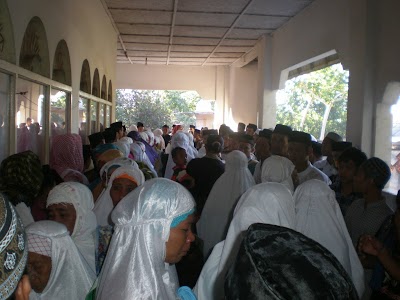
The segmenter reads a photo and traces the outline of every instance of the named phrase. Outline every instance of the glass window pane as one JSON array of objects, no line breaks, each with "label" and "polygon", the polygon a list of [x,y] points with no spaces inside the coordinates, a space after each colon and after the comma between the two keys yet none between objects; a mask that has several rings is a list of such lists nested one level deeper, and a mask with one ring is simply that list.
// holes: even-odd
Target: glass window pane
[{"label": "glass window pane", "polygon": [[9,155],[8,149],[9,143],[5,141],[9,141],[9,114],[10,92],[10,84],[11,76],[0,72],[0,140],[2,141],[0,144],[0,162]]},{"label": "glass window pane", "polygon": [[91,129],[90,133],[92,134],[93,133],[98,132],[97,127],[97,121],[98,123],[97,114],[98,102],[92,101],[91,102],[91,107],[90,111],[91,115],[90,121],[91,119]]},{"label": "glass window pane", "polygon": [[50,107],[50,121],[51,127],[50,136],[55,136],[55,135],[67,133],[67,129],[68,127],[66,123],[67,117],[66,112],[67,114],[67,100],[69,96],[66,92],[54,89],[53,88],[51,92]]},{"label": "glass window pane", "polygon": [[25,80],[19,79],[17,82],[16,105],[16,115],[17,137],[17,153],[30,150],[39,155],[40,159],[44,164],[46,151],[45,134],[46,132],[44,127],[45,121],[45,86]]},{"label": "glass window pane", "polygon": [[104,131],[104,127],[105,113],[105,106],[107,105],[103,104],[100,104],[100,116],[99,120],[100,124],[100,132],[103,132]]},{"label": "glass window pane", "polygon": [[106,127],[109,127],[110,126],[111,112],[110,114],[111,109],[109,108],[112,108],[108,105],[106,105],[106,119],[105,123]]},{"label": "glass window pane", "polygon": [[79,133],[82,139],[82,144],[84,145],[88,144],[88,138],[87,140],[88,132],[88,128],[87,124],[88,120],[88,100],[84,98],[80,98],[79,101],[79,122],[80,126],[79,129]]}]

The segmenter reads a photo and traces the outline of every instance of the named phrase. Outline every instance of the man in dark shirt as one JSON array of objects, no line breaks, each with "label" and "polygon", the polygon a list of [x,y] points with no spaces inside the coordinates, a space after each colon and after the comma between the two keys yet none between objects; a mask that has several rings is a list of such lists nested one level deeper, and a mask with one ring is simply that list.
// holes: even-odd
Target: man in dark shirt
[{"label": "man in dark shirt", "polygon": [[200,216],[208,196],[215,182],[224,172],[225,166],[219,157],[219,155],[223,148],[223,140],[220,136],[211,134],[207,137],[207,142],[205,146],[206,150],[206,155],[201,158],[192,159],[187,165],[186,170],[189,175],[194,178],[194,187],[189,190],[191,192],[196,202],[197,207],[196,208],[197,215]]},{"label": "man in dark shirt", "polygon": [[163,137],[165,144],[165,146],[167,146],[171,139],[171,136],[169,134],[169,126],[167,125],[163,125],[162,129],[163,133],[162,137]]}]

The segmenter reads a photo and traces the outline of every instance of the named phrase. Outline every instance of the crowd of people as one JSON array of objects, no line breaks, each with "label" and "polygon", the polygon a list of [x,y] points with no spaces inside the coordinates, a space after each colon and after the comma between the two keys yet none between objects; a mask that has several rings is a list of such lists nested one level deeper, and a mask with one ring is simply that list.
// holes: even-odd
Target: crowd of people
[{"label": "crowd of people", "polygon": [[329,132],[320,144],[307,132],[293,130],[290,126],[278,124],[272,129],[260,129],[254,124],[239,123],[237,132],[222,124],[219,129],[197,128],[191,124],[187,130],[180,124],[151,130],[141,122],[128,127],[117,121],[103,131],[88,136],[91,145],[83,145],[85,140],[78,134],[60,134],[52,136],[49,165],[44,165],[33,151],[23,151],[3,159],[0,166],[0,299],[205,299],[400,299],[400,210],[392,211],[382,191],[391,176],[390,167],[380,158],[370,157],[334,132]]}]

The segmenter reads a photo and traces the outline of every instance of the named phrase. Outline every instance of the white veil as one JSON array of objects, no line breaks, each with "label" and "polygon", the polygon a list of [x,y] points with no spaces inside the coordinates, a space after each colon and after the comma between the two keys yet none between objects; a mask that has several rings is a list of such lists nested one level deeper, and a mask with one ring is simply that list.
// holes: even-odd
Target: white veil
[{"label": "white veil", "polygon": [[166,243],[169,239],[170,227],[174,218],[185,214],[193,210],[195,204],[192,196],[183,186],[170,180],[158,178],[147,181],[143,185],[127,195],[116,207],[112,213],[112,220],[115,225],[115,229],[102,270],[99,277],[99,285],[97,291],[96,299],[160,299],[164,300],[176,299],[176,292],[179,286],[175,266],[165,263]]},{"label": "white veil", "polygon": [[248,160],[244,153],[235,149],[227,155],[225,167],[225,171],[218,179],[215,183],[208,197],[200,219],[197,224],[198,236],[204,240],[203,253],[205,257],[216,244],[224,239],[233,214],[233,210],[237,202],[242,195],[246,191],[256,183],[248,168]]},{"label": "white veil", "polygon": [[328,185],[322,181],[313,178],[298,186],[294,195],[296,210],[296,230],[300,232],[319,243],[331,252],[339,261],[352,279],[358,293],[361,299],[365,288],[364,283],[364,271],[354,247],[335,196],[334,191],[330,189]]}]

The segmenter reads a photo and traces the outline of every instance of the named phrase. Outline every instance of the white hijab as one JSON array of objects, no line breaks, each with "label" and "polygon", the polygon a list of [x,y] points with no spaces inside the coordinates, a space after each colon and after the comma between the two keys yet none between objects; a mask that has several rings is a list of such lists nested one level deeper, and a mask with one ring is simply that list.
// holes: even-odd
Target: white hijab
[{"label": "white hijab", "polygon": [[228,268],[233,262],[236,257],[242,238],[242,233],[247,230],[250,225],[254,223],[262,223],[283,226],[293,229],[295,226],[295,213],[293,197],[288,189],[280,183],[262,183],[252,187],[244,193],[235,209],[233,218],[228,230],[226,239],[215,246],[211,254],[203,268],[194,290],[199,300],[218,300],[224,297],[224,278]]},{"label": "white hijab", "polygon": [[160,149],[163,150],[164,150],[166,146],[165,147],[165,142],[163,136],[162,138],[163,133],[161,129],[157,128],[159,129],[155,129],[153,132],[155,139],[156,143],[159,143],[160,145]]},{"label": "white hijab", "polygon": [[[106,177],[106,187],[108,183],[108,174],[110,171],[112,167],[129,166],[139,168],[136,162],[132,159],[125,157],[118,157],[104,164],[100,171],[100,178],[102,179],[104,174]],[[104,188],[103,192],[105,190]]]},{"label": "white hijab", "polygon": [[71,233],[71,237],[83,258],[94,272],[96,272],[96,261],[95,256],[97,244],[96,241],[96,234],[97,222],[96,217],[92,210],[94,207],[93,197],[91,192],[88,187],[80,183],[74,182],[63,182],[52,189],[48,195],[46,207],[48,207],[54,204],[71,204],[74,206],[76,213],[76,219],[73,232]]},{"label": "white hijab", "polygon": [[296,230],[300,232],[319,243],[331,252],[339,261],[352,279],[358,293],[361,299],[365,288],[364,283],[364,271],[350,237],[339,206],[336,200],[334,191],[330,189],[328,185],[320,180],[312,179],[298,186],[294,195],[296,210]]},{"label": "white hijab", "polygon": [[126,174],[132,177],[136,180],[138,186],[142,185],[145,180],[144,176],[141,170],[137,166],[123,166],[119,167],[115,170],[111,176],[109,183],[108,182],[107,187],[96,202],[93,210],[96,216],[98,224],[101,226],[113,225],[110,219],[110,215],[114,208],[114,207],[110,193],[114,179],[122,175],[122,174]]},{"label": "white hijab", "polygon": [[[186,150],[187,158],[187,163],[195,157],[190,149],[189,144],[189,137],[182,131],[178,131],[172,136],[171,141],[171,152],[174,148],[179,147],[180,147]],[[173,161],[172,155],[169,155],[166,168],[164,177],[169,179],[172,177],[173,173],[173,168],[175,165]]]},{"label": "white hijab", "polygon": [[197,224],[198,236],[204,240],[203,253],[205,257],[216,244],[224,239],[232,217],[234,207],[242,194],[255,184],[255,182],[248,168],[248,160],[244,153],[235,149],[227,155],[226,160],[225,171],[218,179],[215,183],[208,197],[201,216],[200,220]]},{"label": "white hijab", "polygon": [[117,205],[112,214],[112,220],[115,224],[115,229],[103,267],[99,277],[99,285],[97,290],[96,299],[159,299],[164,300],[177,299],[176,292],[179,286],[175,266],[164,262],[166,251],[166,243],[169,238],[171,222],[177,217],[187,214],[194,210],[195,203],[190,193],[181,185],[166,179],[157,178],[150,180],[129,194]]},{"label": "white hijab", "polygon": [[190,156],[194,158],[196,158],[198,155],[198,151],[194,146],[194,138],[192,133],[188,132],[186,132],[186,136],[187,135],[189,139],[189,143],[188,152],[190,152]]},{"label": "white hijab", "polygon": [[129,143],[124,140],[121,140],[121,139],[116,142],[113,143],[118,149],[119,150],[122,152],[124,157],[127,158],[129,156],[130,150],[130,143]]},{"label": "white hijab", "polygon": [[36,235],[50,240],[51,244],[51,253],[52,267],[48,282],[42,293],[37,293],[32,290],[30,294],[30,299],[84,299],[89,291],[96,277],[95,273],[91,269],[82,258],[78,250],[70,236],[65,225],[52,221],[41,221],[30,224],[26,229],[26,235]]},{"label": "white hijab", "polygon": [[157,173],[155,170],[153,165],[147,155],[145,150],[146,150],[145,146],[142,142],[134,141],[130,146],[130,151],[132,152],[135,161],[144,163],[150,170],[153,174],[156,178],[157,177]]},{"label": "white hijab", "polygon": [[281,183],[287,187],[293,195],[294,190],[294,186],[293,181],[291,176],[293,171],[295,168],[294,164],[288,159],[284,157],[276,155],[272,155],[264,161],[262,165],[261,178],[261,182],[274,182]]}]

